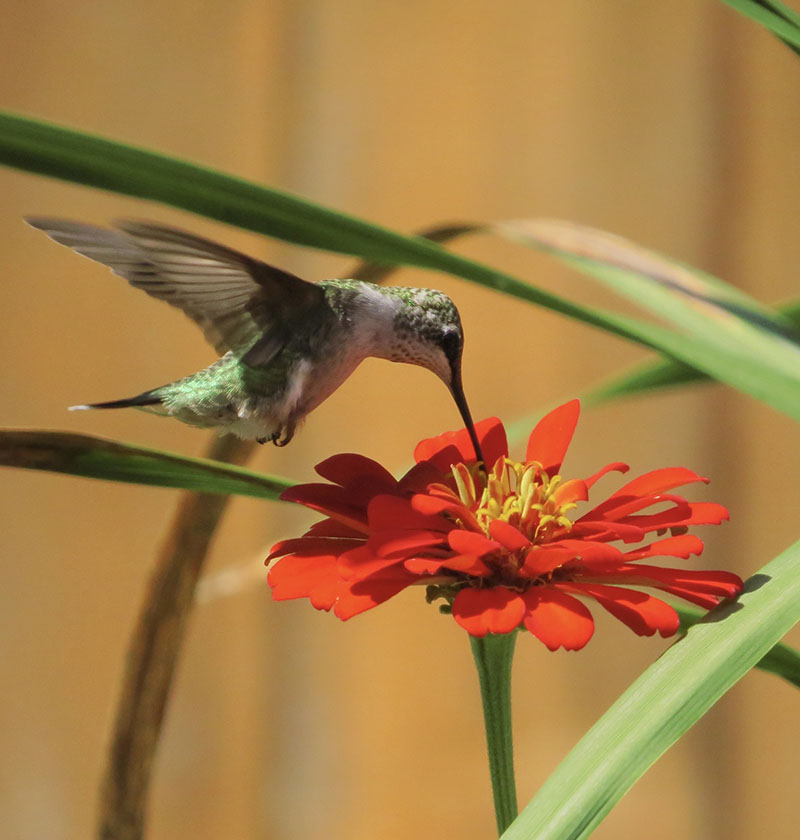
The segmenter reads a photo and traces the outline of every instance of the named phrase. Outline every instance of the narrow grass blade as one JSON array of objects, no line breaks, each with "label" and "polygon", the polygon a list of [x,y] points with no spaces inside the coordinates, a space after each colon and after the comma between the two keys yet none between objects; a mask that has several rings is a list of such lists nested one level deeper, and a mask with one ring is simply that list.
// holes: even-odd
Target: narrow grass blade
[{"label": "narrow grass blade", "polygon": [[200,458],[193,458],[85,435],[46,431],[0,430],[0,465],[68,474],[98,479],[146,485],[177,488],[209,493],[241,495],[276,500],[281,492],[294,484],[286,479],[263,475],[244,468]]},{"label": "narrow grass blade", "polygon": [[670,344],[672,354],[683,362],[737,387],[800,420],[800,350],[795,327],[789,319],[758,303],[736,289],[710,276],[648,251],[620,237],[572,223],[547,220],[527,220],[493,225],[492,230],[548,253],[684,331],[683,338],[692,345],[682,348],[674,343],[675,333],[658,340]]},{"label": "narrow grass blade", "polygon": [[735,9],[745,16],[765,27],[775,35],[795,52],[800,54],[800,14],[785,5],[777,0],[722,0],[728,5]]},{"label": "narrow grass blade", "polygon": [[[585,405],[596,405],[613,399],[636,395],[673,386],[696,383],[707,383],[711,381],[706,374],[688,365],[670,360],[662,360],[638,366],[627,372],[615,377],[586,393],[582,399]],[[793,301],[777,306],[776,310],[793,324],[795,328],[800,329],[800,300]]]},{"label": "narrow grass blade", "polygon": [[[774,674],[800,688],[800,651],[782,643],[778,643],[765,654],[755,667]],[[677,606],[673,603],[672,605],[680,617],[681,631],[683,633],[703,619],[706,614],[693,608],[682,606]]]},{"label": "narrow grass blade", "polygon": [[[800,334],[800,302],[793,301],[776,310],[767,307],[730,285],[699,270],[682,265],[608,233],[566,223],[541,220],[492,223],[464,223],[428,228],[418,235],[442,243],[473,233],[493,234],[549,252],[660,315],[671,314],[671,320],[682,328],[694,324],[693,339],[685,345],[673,335],[659,335],[655,343],[679,358],[646,364],[597,387],[583,397],[587,405],[661,388],[716,378],[751,394],[800,420],[800,354],[795,337]],[[396,268],[363,262],[353,268],[352,276],[383,283]],[[768,370],[769,384],[754,371],[759,368]],[[748,353],[747,340],[755,343],[756,353]],[[655,300],[648,300],[647,292],[655,292]],[[663,306],[664,297],[673,308]]]},{"label": "narrow grass blade", "polygon": [[[129,642],[115,720],[101,786],[98,838],[143,838],[153,769],[162,730],[199,578],[219,524],[230,501],[230,497],[205,493],[183,493],[175,517],[152,570],[138,619]],[[213,439],[207,451],[212,463],[244,464],[253,450],[253,442],[226,436]],[[267,580],[262,565],[262,580]]]},{"label": "narrow grass blade", "polygon": [[[719,342],[720,332],[707,329],[714,318],[706,312],[682,325],[681,333],[622,314],[586,307],[537,288],[521,280],[452,253],[422,237],[407,237],[277,191],[271,190],[182,161],[19,116],[0,114],[0,162],[27,170],[163,202],[296,243],[353,254],[386,264],[404,263],[446,272],[557,312],[657,350],[677,360],[690,365],[800,419],[800,401],[796,397],[800,368],[789,349],[772,354],[772,347],[757,337],[754,342]],[[598,279],[604,272],[609,285],[619,278],[611,267],[593,266]],[[553,247],[549,250],[581,267],[581,260]],[[738,320],[728,311],[728,333],[735,330]],[[649,298],[655,294],[647,287]]]},{"label": "narrow grass blade", "polygon": [[120,193],[161,202],[269,236],[302,245],[359,256],[383,264],[406,264],[450,273],[544,307],[651,347],[644,323],[577,304],[498,271],[444,250],[428,238],[406,236],[315,204],[295,196],[164,155],[18,115],[0,112],[0,164]]},{"label": "narrow grass blade", "polygon": [[758,662],[800,618],[800,541],[751,577],[738,601],[721,605],[688,631],[687,635],[668,650],[625,692],[579,742],[502,837],[506,840],[560,840],[586,838],[637,779],[743,675]]}]

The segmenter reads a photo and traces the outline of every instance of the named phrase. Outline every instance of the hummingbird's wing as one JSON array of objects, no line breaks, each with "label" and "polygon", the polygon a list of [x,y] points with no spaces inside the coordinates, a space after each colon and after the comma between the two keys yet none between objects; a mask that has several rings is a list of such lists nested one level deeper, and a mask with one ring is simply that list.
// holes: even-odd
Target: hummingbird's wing
[{"label": "hummingbird's wing", "polygon": [[109,267],[135,287],[182,310],[202,328],[207,339],[221,354],[230,350],[250,364],[266,364],[284,344],[297,324],[325,305],[324,292],[319,286],[216,243],[170,227],[143,221],[118,221],[114,230],[72,221],[45,217],[30,217],[25,220],[60,244]]}]

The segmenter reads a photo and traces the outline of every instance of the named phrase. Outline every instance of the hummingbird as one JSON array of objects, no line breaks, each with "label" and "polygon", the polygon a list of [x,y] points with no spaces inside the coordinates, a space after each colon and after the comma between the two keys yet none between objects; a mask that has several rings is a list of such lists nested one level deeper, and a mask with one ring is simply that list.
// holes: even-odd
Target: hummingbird
[{"label": "hummingbird", "polygon": [[463,332],[458,310],[447,294],[431,289],[381,286],[357,279],[331,279],[313,283],[220,244],[155,222],[122,220],[114,223],[114,229],[50,217],[28,217],[27,223],[75,252],[107,266],[133,286],[180,309],[199,326],[221,357],[203,370],[129,398],[70,407],[74,410],[135,408],[175,418],[187,424],[283,446],[289,443],[303,418],[332,394],[367,356],[423,366],[439,377],[450,390],[479,460],[483,457],[461,381]]}]

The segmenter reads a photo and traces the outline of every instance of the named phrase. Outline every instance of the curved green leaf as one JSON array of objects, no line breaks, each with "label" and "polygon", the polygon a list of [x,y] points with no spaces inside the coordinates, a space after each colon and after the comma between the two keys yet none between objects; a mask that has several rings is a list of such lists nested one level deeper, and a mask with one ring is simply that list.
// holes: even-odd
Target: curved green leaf
[{"label": "curved green leaf", "polygon": [[380,263],[405,264],[446,272],[524,300],[672,355],[672,342],[666,341],[645,322],[615,313],[586,307],[535,287],[519,279],[447,251],[428,238],[403,235],[284,193],[163,155],[17,115],[0,113],[0,163],[18,168],[129,195],[158,201],[247,229],[302,245],[357,255]]},{"label": "curved green leaf", "polygon": [[699,269],[688,266],[643,247],[621,236],[573,222],[551,219],[527,219],[494,223],[485,230],[551,254],[595,279],[599,280],[619,294],[683,327],[687,315],[714,318],[732,329],[740,327],[742,322],[765,331],[797,339],[797,333],[790,321],[737,288]]},{"label": "curved green leaf", "polygon": [[625,692],[579,742],[502,837],[506,840],[561,840],[587,837],[637,779],[683,734],[800,619],[800,541],[751,577],[737,602],[723,604],[690,629],[685,637],[672,646]]},{"label": "curved green leaf", "polygon": [[[637,245],[622,237],[576,223],[545,219],[531,219],[494,222],[469,222],[430,227],[418,231],[416,235],[433,242],[443,244],[469,234],[492,234],[549,252],[559,257],[583,258],[591,262],[628,271],[642,279],[648,279],[694,302],[695,306],[704,306],[709,314],[715,310],[725,310],[730,314],[757,324],[770,331],[797,337],[796,323],[782,313],[762,304],[737,288],[696,268],[690,267]],[[399,267],[363,262],[353,268],[352,277],[373,282],[383,282]],[[638,302],[638,295],[624,292]]]},{"label": "curved green leaf", "polygon": [[18,115],[0,112],[0,164],[128,195],[157,201],[250,230],[301,245],[359,256],[381,263],[405,264],[447,272],[518,297],[649,346],[653,346],[636,320],[584,307],[534,287],[514,277],[446,251],[428,239],[405,236],[345,214],[331,210],[291,195],[164,155]]},{"label": "curved green leaf", "polygon": [[182,489],[209,493],[241,495],[274,500],[293,483],[285,479],[260,474],[245,468],[206,459],[189,457],[86,435],[46,431],[0,430],[0,465],[68,474],[97,479]]},{"label": "curved green leaf", "polygon": [[[581,248],[594,247],[595,262],[630,273],[626,287],[628,296],[640,303],[639,296],[642,281],[651,281],[676,294],[678,298],[685,297],[684,306],[704,304],[712,321],[721,311],[727,319],[742,320],[769,334],[792,337],[800,333],[800,301],[792,301],[774,309],[763,305],[734,287],[697,269],[687,267],[617,237],[587,228],[567,225],[568,229],[591,235],[593,241],[581,243]],[[677,385],[708,381],[710,376],[687,362],[668,359],[641,365],[589,391],[582,399],[587,406],[613,399]],[[542,241],[528,235],[530,226],[543,224],[534,220],[529,222],[466,223],[432,227],[419,231],[418,235],[435,242],[445,243],[467,234],[481,233],[495,234],[539,248],[545,247],[552,251],[551,243]],[[376,283],[385,282],[398,267],[363,262],[354,266],[350,276]],[[514,428],[526,429],[529,420],[523,418]],[[661,307],[653,306],[654,310],[661,314]],[[598,248],[598,237],[605,248]],[[543,222],[550,226],[561,223]],[[789,395],[789,405],[795,400]]]},{"label": "curved green leaf", "polygon": [[[800,688],[800,651],[793,648],[783,643],[778,643],[770,649],[756,665],[758,669],[773,673]],[[686,633],[688,629],[702,620],[706,614],[693,608],[671,604],[680,617],[681,633]]]},{"label": "curved green leaf", "polygon": [[791,683],[800,688],[800,652],[785,644],[777,644],[754,666],[761,670],[771,673]]},{"label": "curved green leaf", "polygon": [[777,0],[722,0],[728,5],[763,26],[774,34],[795,52],[800,54],[800,14],[785,5]]},{"label": "curved green leaf", "polygon": [[[544,307],[646,345],[761,399],[800,420],[800,402],[797,398],[800,370],[795,358],[800,350],[782,337],[719,306],[692,313],[679,333],[635,318],[582,306],[537,288],[518,279],[452,253],[421,237],[407,237],[285,194],[168,157],[22,117],[0,113],[0,163],[145,198],[157,200],[249,229],[302,244],[355,254],[384,263],[404,263],[444,271]],[[622,290],[630,286],[630,272],[581,258],[545,241],[540,229],[532,232],[529,224],[524,236],[557,255]],[[642,286],[635,296],[640,303],[656,306],[671,290],[653,282]],[[687,303],[674,294],[663,307],[670,312]],[[723,312],[724,330],[717,328]],[[735,332],[742,327],[741,342]]]},{"label": "curved green leaf", "polygon": [[654,327],[650,329],[676,358],[748,393],[800,421],[800,346],[797,342],[795,328],[790,320],[753,300],[739,290],[703,273],[644,249],[620,237],[572,223],[547,220],[527,220],[493,225],[492,230],[551,254],[616,292],[673,324],[685,333],[682,337],[670,332],[666,336]]},{"label": "curved green leaf", "polygon": [[[670,360],[662,360],[641,365],[606,382],[586,393],[582,398],[585,405],[595,405],[612,399],[635,395],[663,388],[685,384],[709,382],[710,378],[702,372],[683,363]],[[790,321],[795,328],[800,329],[800,300],[794,300],[775,307],[776,311]]]}]

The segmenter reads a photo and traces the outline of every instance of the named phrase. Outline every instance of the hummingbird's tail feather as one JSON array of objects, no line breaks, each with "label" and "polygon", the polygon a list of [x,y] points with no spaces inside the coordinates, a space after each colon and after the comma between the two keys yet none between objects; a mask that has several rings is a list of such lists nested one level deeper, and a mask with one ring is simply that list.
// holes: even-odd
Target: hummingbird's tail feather
[{"label": "hummingbird's tail feather", "polygon": [[158,392],[160,389],[154,389],[130,398],[104,402],[89,404],[70,406],[68,410],[72,411],[79,410],[108,409],[129,408],[127,407],[142,408],[161,404],[162,399]]}]

